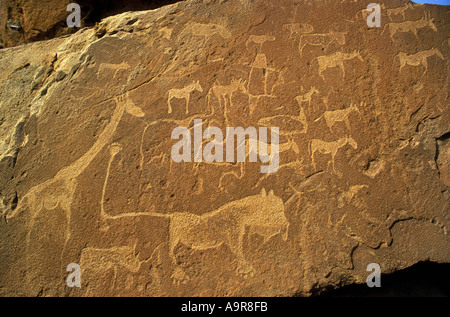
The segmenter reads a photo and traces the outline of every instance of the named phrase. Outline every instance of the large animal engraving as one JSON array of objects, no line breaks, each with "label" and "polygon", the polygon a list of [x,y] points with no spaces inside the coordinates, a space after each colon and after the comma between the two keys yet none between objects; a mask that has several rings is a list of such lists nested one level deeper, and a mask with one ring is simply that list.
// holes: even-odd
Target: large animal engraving
[{"label": "large animal engraving", "polygon": [[238,262],[236,274],[246,277],[254,274],[254,268],[245,258],[243,247],[245,234],[248,227],[249,236],[255,233],[263,237],[265,242],[278,234],[282,234],[283,241],[287,241],[289,224],[284,213],[284,204],[281,198],[277,196],[271,191],[267,194],[264,188],[259,195],[250,196],[227,204],[211,212],[201,215],[197,215],[185,212],[174,213],[168,215],[153,213],[151,215],[170,218],[169,239],[168,243],[169,253],[175,268],[172,277],[175,283],[185,283],[189,278],[177,263],[175,252],[176,247],[180,243],[195,250],[205,250],[218,247],[225,244],[236,257]]}]

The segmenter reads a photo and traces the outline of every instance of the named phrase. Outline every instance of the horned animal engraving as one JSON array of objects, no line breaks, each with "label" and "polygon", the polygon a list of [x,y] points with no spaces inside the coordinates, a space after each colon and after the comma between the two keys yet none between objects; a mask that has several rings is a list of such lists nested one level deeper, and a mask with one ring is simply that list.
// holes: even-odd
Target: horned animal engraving
[{"label": "horned animal engraving", "polygon": [[428,27],[432,29],[433,31],[437,32],[437,28],[433,22],[434,18],[430,18],[429,14],[427,14],[419,20],[413,21],[406,21],[398,23],[394,23],[394,22],[386,24],[383,30],[383,34],[388,26],[389,30],[391,41],[394,41],[394,36],[397,32],[401,32],[405,33],[411,31],[418,40],[418,30],[422,28]]}]

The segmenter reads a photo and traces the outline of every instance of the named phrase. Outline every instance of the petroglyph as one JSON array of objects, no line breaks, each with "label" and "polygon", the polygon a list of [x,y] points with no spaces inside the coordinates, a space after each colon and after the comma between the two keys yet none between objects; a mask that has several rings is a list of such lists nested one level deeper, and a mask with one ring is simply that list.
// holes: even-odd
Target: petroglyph
[{"label": "petroglyph", "polygon": [[[239,166],[239,175],[237,171],[227,171],[223,173],[222,174],[219,180],[219,182],[218,187],[222,190],[226,192],[227,192],[227,187],[223,184],[227,182],[224,181],[227,176],[233,176],[237,180],[241,180],[245,175],[245,167],[244,163],[240,162],[238,162]],[[231,163],[217,163],[220,164],[226,164],[231,165]],[[246,153],[246,157],[248,156]]]},{"label": "petroglyph", "polygon": [[292,121],[297,127],[299,122],[302,126],[302,129],[298,129],[292,130],[281,129],[280,135],[288,135],[290,136],[300,134],[306,134],[308,130],[308,124],[306,115],[304,109],[301,105],[301,101],[296,99],[299,104],[299,113],[297,116],[289,115],[278,115],[267,117],[261,118],[258,122],[259,125],[268,126],[278,126],[282,127],[284,123],[289,125]]},{"label": "petroglyph", "polygon": [[398,23],[393,22],[385,25],[383,32],[383,34],[388,26],[389,30],[391,41],[394,41],[394,36],[397,32],[401,32],[405,33],[411,31],[418,40],[418,30],[426,27],[430,28],[436,32],[438,31],[436,27],[433,22],[434,18],[430,18],[429,14],[427,14],[419,20],[413,21],[406,21]]},{"label": "petroglyph", "polygon": [[81,252],[80,261],[80,267],[84,269],[92,267],[92,269],[99,268],[102,272],[111,266],[116,270],[118,266],[124,267],[129,271],[134,273],[138,271],[141,265],[139,261],[135,256],[135,252],[134,248],[127,246],[114,246],[114,247],[106,249],[88,247],[83,249]]},{"label": "petroglyph", "polygon": [[[344,122],[348,130],[350,131],[351,129],[349,118],[350,113],[354,111],[355,112],[359,114],[360,114],[360,110],[358,106],[356,104],[352,103],[351,104],[348,108],[347,108],[340,110],[329,111],[325,111],[322,115],[315,119],[315,122],[319,121],[322,117],[324,117],[327,125],[332,133],[332,127],[338,122]],[[365,107],[365,103],[361,102],[360,107]]]},{"label": "petroglyph", "polygon": [[209,91],[207,95],[207,104],[212,116],[214,113],[214,108],[211,104],[211,95],[212,93],[219,103],[219,107],[223,109],[226,123],[228,126],[228,109],[233,106],[232,101],[232,97],[235,92],[239,90],[246,95],[247,91],[245,85],[245,81],[241,79],[235,79],[234,77],[229,85],[216,85],[212,87]]},{"label": "petroglyph", "polygon": [[171,28],[164,27],[159,30],[159,31],[162,35],[162,37],[168,40],[172,39],[171,38],[173,29]]},{"label": "petroglyph", "polygon": [[313,26],[307,23],[288,23],[283,25],[283,29],[287,29],[290,33],[289,37],[290,39],[293,35],[294,34],[301,35],[310,33],[314,30]]},{"label": "petroglyph", "polygon": [[323,34],[301,34],[299,42],[299,51],[301,57],[304,48],[307,44],[314,46],[320,46],[326,49],[334,42],[339,45],[345,45],[346,42],[345,35],[348,32],[333,32],[335,31]]},{"label": "petroglyph", "polygon": [[[355,19],[357,20],[359,19],[359,15],[361,15],[361,18],[366,21],[369,14],[369,10],[368,12],[367,8],[365,8],[357,12],[356,16],[355,14]],[[385,9],[385,5],[384,4],[380,4],[380,8],[384,10]],[[353,23],[356,21],[351,20],[347,20]]]},{"label": "petroglyph", "polygon": [[261,51],[262,47],[263,44],[268,41],[274,41],[275,39],[275,37],[270,35],[250,35],[247,41],[246,42],[246,47],[248,48],[249,43],[254,43],[259,44],[259,52]]},{"label": "petroglyph", "polygon": [[428,68],[428,64],[427,59],[432,56],[435,55],[439,57],[440,59],[445,60],[444,56],[442,54],[438,49],[434,48],[428,50],[417,52],[419,53],[411,54],[409,55],[403,52],[400,52],[397,56],[399,57],[400,63],[400,70],[407,65],[415,66],[419,66],[421,63],[425,68],[424,74],[427,72]]},{"label": "petroglyph", "polygon": [[243,249],[244,238],[247,228],[250,236],[255,233],[263,237],[265,242],[278,234],[282,234],[283,240],[287,242],[287,237],[289,225],[284,213],[284,205],[282,199],[270,191],[268,195],[263,188],[260,194],[243,198],[224,205],[218,209],[202,215],[197,215],[189,213],[175,213],[166,215],[154,213],[154,216],[170,218],[169,237],[169,254],[175,268],[172,277],[175,283],[185,283],[189,278],[183,270],[178,266],[175,251],[176,246],[180,243],[195,250],[205,250],[218,247],[225,244],[236,257],[238,264],[236,274],[246,277],[254,274],[253,266],[246,260]]},{"label": "petroglyph", "polygon": [[201,86],[199,82],[199,80],[197,80],[188,85],[183,88],[178,89],[176,88],[170,89],[168,93],[168,97],[167,101],[168,105],[168,114],[172,113],[171,98],[185,99],[186,103],[186,109],[185,113],[188,114],[188,108],[189,104],[190,94],[195,91],[203,92],[203,88]]},{"label": "petroglyph", "polygon": [[[309,109],[311,107],[311,103],[312,97],[314,94],[318,94],[320,93],[313,85],[308,92],[302,95],[298,96],[295,97],[295,99],[299,104],[301,108],[301,106],[303,102],[308,102]],[[302,92],[303,91],[303,87],[301,87]]]},{"label": "petroglyph", "polygon": [[[287,131],[278,135],[287,135],[287,141],[279,144],[278,146],[277,157],[284,152],[293,151],[297,156],[300,154],[300,150],[297,144],[292,137],[300,132],[294,131]],[[238,163],[240,166],[239,174],[235,171],[228,171],[223,173],[220,178],[218,187],[223,191],[227,191],[227,187],[223,185],[225,177],[230,176],[230,175],[234,177],[238,180],[242,179],[245,175],[245,164],[240,162]],[[257,141],[259,149],[269,149],[269,143],[264,142],[261,140],[245,139],[245,161],[250,161],[248,156],[257,154],[257,148],[249,145],[252,140]],[[280,122],[276,122],[277,119],[285,120],[283,117],[290,117],[288,116],[277,115],[272,117],[260,119],[265,122],[272,122],[275,126]],[[260,157],[263,157],[265,161],[274,160],[274,153],[260,153]],[[269,176],[269,174],[265,174],[260,177],[259,185],[261,181]],[[230,163],[218,163],[221,164],[226,164],[230,165]],[[254,186],[254,188],[258,186]]]},{"label": "petroglyph", "polygon": [[[252,114],[260,98],[265,97],[274,98],[273,94],[273,90],[279,83],[273,85],[270,93],[269,94],[267,85],[269,73],[272,72],[279,74],[281,73],[278,70],[268,66],[267,59],[266,55],[261,52],[263,44],[268,41],[274,41],[276,38],[270,35],[250,35],[246,43],[247,49],[250,43],[254,43],[259,44],[259,46],[256,57],[252,63],[249,75],[249,80],[247,84],[247,93],[249,102],[250,114]],[[255,69],[263,69],[264,78],[263,81],[263,94],[252,94],[250,87]],[[282,77],[281,82],[285,81]]]},{"label": "petroglyph", "polygon": [[114,98],[116,106],[108,124],[101,133],[91,148],[77,160],[71,164],[59,170],[53,178],[33,187],[23,196],[14,212],[6,216],[10,219],[23,211],[30,210],[29,221],[29,229],[26,240],[28,248],[30,241],[30,236],[35,220],[43,209],[48,210],[53,210],[59,206],[66,214],[66,237],[65,246],[70,238],[71,212],[71,206],[77,185],[77,179],[82,172],[87,168],[92,161],[111,139],[124,113],[137,114],[139,116],[143,114],[142,110],[132,102],[127,93]]},{"label": "petroglyph", "polygon": [[112,78],[116,78],[117,73],[122,70],[123,71],[129,70],[131,68],[129,64],[127,62],[123,62],[119,64],[104,63],[100,64],[100,65],[97,72],[97,78],[99,78],[100,74],[108,70],[110,70],[114,71],[114,74]]},{"label": "petroglyph", "polygon": [[357,58],[362,62],[364,62],[359,52],[355,50],[354,52],[350,53],[337,52],[331,55],[321,56],[317,57],[319,67],[318,70],[319,75],[325,80],[325,76],[324,78],[323,73],[327,68],[341,67],[340,68],[345,79],[345,70],[344,61],[349,60]]},{"label": "petroglyph", "polygon": [[187,35],[205,37],[203,38],[209,39],[212,35],[218,34],[224,38],[231,38],[231,34],[228,29],[221,25],[212,23],[204,24],[193,22],[189,22],[183,30],[179,33],[178,39],[181,39]]},{"label": "petroglyph", "polygon": [[[354,185],[350,186],[348,191],[344,192],[339,196],[338,201],[338,208],[341,208],[350,203],[360,190],[369,186],[366,185]],[[355,203],[358,204],[358,202]]]},{"label": "petroglyph", "polygon": [[335,168],[335,157],[339,150],[341,148],[348,144],[352,146],[355,149],[357,149],[357,143],[350,137],[347,136],[334,141],[329,142],[318,139],[312,139],[309,144],[309,152],[312,162],[314,169],[316,169],[316,166],[314,156],[317,151],[322,154],[331,154],[331,158],[333,170],[337,175]]},{"label": "petroglyph", "polygon": [[412,7],[411,3],[407,3],[406,5],[401,7],[389,9],[387,9],[387,14],[390,20],[392,21],[392,16],[396,16],[401,15],[404,21],[405,19],[405,12],[409,9],[413,9],[413,5]]},{"label": "petroglyph", "polygon": [[[133,274],[139,271],[143,263],[150,261],[152,257],[144,261],[140,261],[136,255],[136,244],[134,247],[126,246],[114,246],[110,248],[101,248],[87,247],[82,249],[79,263],[82,270],[82,275],[86,281],[85,296],[91,296],[100,290],[97,288],[104,288],[109,286],[109,291],[114,291],[119,288],[132,288],[134,279]],[[113,277],[109,280],[97,280],[98,276],[104,275],[109,270],[113,270]]]}]

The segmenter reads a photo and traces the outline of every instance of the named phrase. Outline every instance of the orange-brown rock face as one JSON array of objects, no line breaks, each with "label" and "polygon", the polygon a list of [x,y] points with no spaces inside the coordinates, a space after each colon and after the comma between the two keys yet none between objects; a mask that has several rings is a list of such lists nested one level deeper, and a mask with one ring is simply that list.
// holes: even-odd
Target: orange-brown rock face
[{"label": "orange-brown rock face", "polygon": [[[368,264],[378,263],[384,275],[423,261],[450,263],[449,224],[449,138],[448,75],[449,41],[448,7],[410,4],[404,1],[385,1],[381,4],[381,28],[367,26],[367,1],[296,1],[292,0],[212,1],[186,1],[151,11],[127,13],[105,19],[97,27],[83,29],[71,36],[0,50],[0,213],[0,294],[39,296],[196,296],[304,295],[352,283],[366,283]],[[269,163],[260,152],[252,162],[251,142],[245,142],[244,163],[239,160],[239,149],[225,133],[231,127],[255,128],[260,149],[280,143],[270,151]],[[81,287],[68,288],[66,267],[73,262],[81,267]],[[181,135],[192,139],[183,146],[185,161],[176,162]],[[264,127],[268,128],[266,143],[262,138]],[[261,168],[273,163],[272,168],[263,173]]]},{"label": "orange-brown rock face", "polygon": [[0,3],[0,48],[5,47],[10,47],[39,40],[44,40],[73,33],[78,29],[67,26],[67,19],[70,14],[74,12],[73,8],[68,6],[75,3],[80,6],[80,27],[92,26],[94,23],[107,16],[127,11],[145,10],[154,9],[163,5],[176,2],[176,0],[129,0],[127,1],[117,0],[9,0],[2,0]]},{"label": "orange-brown rock face", "polygon": [[67,5],[74,1],[66,0],[44,0],[2,0],[0,3],[0,44],[4,47],[9,47],[25,43],[39,39],[44,39],[61,35],[66,34],[71,31],[66,24],[66,18],[70,13],[66,11]]}]

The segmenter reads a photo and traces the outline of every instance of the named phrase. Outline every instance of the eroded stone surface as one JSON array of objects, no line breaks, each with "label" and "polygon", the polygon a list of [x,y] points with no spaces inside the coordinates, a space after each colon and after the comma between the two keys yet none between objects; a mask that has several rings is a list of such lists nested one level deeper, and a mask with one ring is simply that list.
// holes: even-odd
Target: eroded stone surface
[{"label": "eroded stone surface", "polygon": [[[449,126],[448,91],[448,8],[387,0],[383,5],[382,28],[368,28],[363,10],[370,1],[361,2],[262,1],[186,1],[148,12],[126,13],[106,19],[95,28],[85,29],[69,37],[2,50],[0,54],[1,98],[0,190],[2,202],[0,288],[2,295],[191,296],[307,295],[324,289],[366,281],[368,263],[379,263],[384,274],[402,269],[420,261],[449,262],[448,213],[448,140]],[[204,127],[280,127],[280,168],[275,174],[260,174],[260,163],[173,162],[171,131],[178,126],[193,128],[194,119],[202,119]],[[67,264],[79,263],[82,270],[82,287],[71,289],[65,283]]]},{"label": "eroded stone surface", "polygon": [[68,17],[74,10],[67,5],[75,3],[80,6],[80,27],[88,27],[92,26],[103,18],[113,15],[128,11],[149,10],[153,9],[176,2],[178,0],[130,0],[126,1],[118,0],[10,0],[2,0],[0,3],[0,48],[16,46],[22,44],[41,40],[45,40],[73,33],[80,28],[70,28],[66,22]]}]

